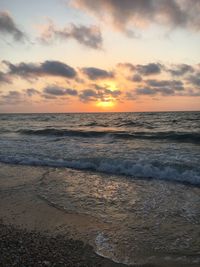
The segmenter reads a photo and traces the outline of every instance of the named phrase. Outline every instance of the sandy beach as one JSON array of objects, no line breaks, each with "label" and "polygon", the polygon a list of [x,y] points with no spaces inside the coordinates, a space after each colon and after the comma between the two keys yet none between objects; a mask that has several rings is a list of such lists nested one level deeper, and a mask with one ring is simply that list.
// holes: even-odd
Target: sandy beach
[{"label": "sandy beach", "polygon": [[[29,266],[121,266],[126,265],[116,263],[95,254],[93,249],[88,243],[87,236],[92,234],[93,231],[105,226],[92,217],[66,213],[51,206],[45,201],[38,197],[33,187],[33,181],[37,182],[44,174],[44,169],[36,168],[32,168],[24,166],[15,166],[1,165],[0,172],[0,189],[1,202],[0,209],[0,247],[1,253],[0,262],[0,266],[4,267],[24,265]],[[26,182],[27,176],[30,184]],[[25,185],[26,189],[22,189]]]},{"label": "sandy beach", "polygon": [[61,235],[53,236],[46,233],[41,234],[41,233],[34,231],[28,231],[24,229],[20,228],[16,228],[13,226],[0,224],[0,247],[1,253],[0,262],[0,266],[4,267],[9,266],[52,266],[58,267],[67,266],[99,266],[103,266],[107,267],[111,266],[115,267],[120,266],[126,266],[122,264],[117,264],[94,253],[92,247],[78,240],[74,240],[66,237],[65,238]]},{"label": "sandy beach", "polygon": [[[45,199],[38,195],[37,189],[44,177],[49,175],[51,168],[21,166],[1,164],[0,173],[0,189],[1,202],[0,209],[0,218],[1,222],[0,229],[1,240],[0,244],[1,250],[0,266],[17,266],[21,265],[32,266],[124,266],[126,265],[116,263],[100,256],[95,253],[95,243],[90,240],[94,240],[97,233],[111,229],[112,225],[89,215],[85,215],[68,212],[60,207],[55,207]],[[178,267],[183,266],[198,266],[198,264],[185,265],[177,263],[168,263],[160,261],[154,264],[132,265],[133,266],[162,266],[160,267],[174,266]]]}]

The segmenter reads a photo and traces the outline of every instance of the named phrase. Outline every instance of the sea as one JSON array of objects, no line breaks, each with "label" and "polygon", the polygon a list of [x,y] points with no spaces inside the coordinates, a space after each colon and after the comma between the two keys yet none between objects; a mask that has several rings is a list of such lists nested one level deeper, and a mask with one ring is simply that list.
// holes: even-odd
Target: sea
[{"label": "sea", "polygon": [[96,233],[96,237],[94,241],[96,252],[115,261],[130,264],[140,264],[153,261],[156,257],[158,259],[173,260],[181,263],[200,263],[200,242],[197,237],[200,236],[200,112],[139,112],[137,113],[111,113],[13,114],[0,114],[0,163],[41,167],[53,167],[59,174],[59,170],[65,170],[70,175],[50,175],[41,185],[38,193],[55,206],[62,207],[67,212],[74,212],[93,216],[111,225],[110,229]]}]

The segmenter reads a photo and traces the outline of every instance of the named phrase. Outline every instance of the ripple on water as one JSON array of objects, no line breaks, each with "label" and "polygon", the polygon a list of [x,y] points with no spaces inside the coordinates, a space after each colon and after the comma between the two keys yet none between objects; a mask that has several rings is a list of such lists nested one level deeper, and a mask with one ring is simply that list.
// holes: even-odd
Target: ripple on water
[{"label": "ripple on water", "polygon": [[171,260],[185,263],[195,261],[200,263],[199,252],[199,241],[197,237],[200,233],[200,210],[199,206],[200,200],[200,189],[196,187],[188,186],[180,184],[154,180],[149,181],[141,180],[131,180],[123,177],[71,170],[57,170],[44,179],[40,187],[40,194],[58,207],[62,207],[67,211],[90,215],[102,220],[110,225],[104,232],[97,233],[95,243],[97,253],[111,258],[117,261],[127,263],[139,263],[152,262],[159,259],[165,260],[166,256]]}]

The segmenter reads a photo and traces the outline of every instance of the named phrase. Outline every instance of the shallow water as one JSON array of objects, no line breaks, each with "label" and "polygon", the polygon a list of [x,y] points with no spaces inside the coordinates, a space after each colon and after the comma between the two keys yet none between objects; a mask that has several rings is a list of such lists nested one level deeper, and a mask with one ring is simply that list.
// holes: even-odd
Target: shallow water
[{"label": "shallow water", "polygon": [[200,232],[200,188],[183,184],[163,181],[138,179],[134,180],[127,177],[97,173],[89,171],[81,171],[63,168],[30,167],[26,166],[0,164],[0,193],[2,205],[0,211],[0,219],[6,219],[7,223],[12,223],[41,231],[47,230],[64,235],[68,235],[89,242],[94,248],[97,253],[118,262],[130,264],[155,264],[155,266],[199,266],[200,262],[199,238]]},{"label": "shallow water", "polygon": [[[17,165],[19,177],[23,182],[18,189],[16,176],[8,176],[3,182],[3,187],[22,190],[32,184],[35,194],[49,205],[68,213],[73,213],[81,214],[96,218],[107,226],[88,234],[91,234],[90,241],[98,253],[119,262],[141,264],[145,263],[174,262],[181,264],[200,264],[200,206],[200,112],[170,112],[162,113],[65,114],[0,114],[0,162]],[[20,165],[35,166],[35,171],[42,165],[46,174],[36,182],[31,174],[32,180],[20,174]],[[51,167],[47,173],[46,167]]]},{"label": "shallow water", "polygon": [[157,181],[133,180],[126,178],[111,175],[107,175],[71,170],[57,170],[45,177],[40,186],[39,191],[40,196],[48,201],[48,203],[67,212],[85,214],[96,217],[109,225],[105,230],[96,233],[96,239],[91,241],[96,248],[97,253],[117,261],[130,264],[133,263],[139,264],[167,260],[171,260],[184,263],[200,263],[200,252],[199,248],[200,244],[198,237],[200,233],[200,210],[199,206],[200,200],[200,189],[196,187],[162,181]]}]

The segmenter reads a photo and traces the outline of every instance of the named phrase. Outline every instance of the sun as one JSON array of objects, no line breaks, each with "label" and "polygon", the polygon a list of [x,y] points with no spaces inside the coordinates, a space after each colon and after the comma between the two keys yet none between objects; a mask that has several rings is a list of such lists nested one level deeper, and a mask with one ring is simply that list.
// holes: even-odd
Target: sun
[{"label": "sun", "polygon": [[114,99],[112,98],[108,98],[103,100],[99,100],[95,103],[95,107],[96,106],[103,109],[109,109],[114,107],[115,105],[116,104]]},{"label": "sun", "polygon": [[[95,107],[96,106],[102,109],[112,109],[116,104],[116,100],[115,98],[111,96],[109,96],[105,97],[103,100],[99,100],[95,103]],[[118,90],[118,88],[115,82],[113,81],[106,81],[108,82],[100,83],[101,86],[105,87],[111,91],[113,92],[117,90]]]},{"label": "sun", "polygon": [[104,108],[104,109],[111,108],[115,106],[115,102],[111,100],[107,100],[109,101],[98,101],[96,104],[97,107]]}]

